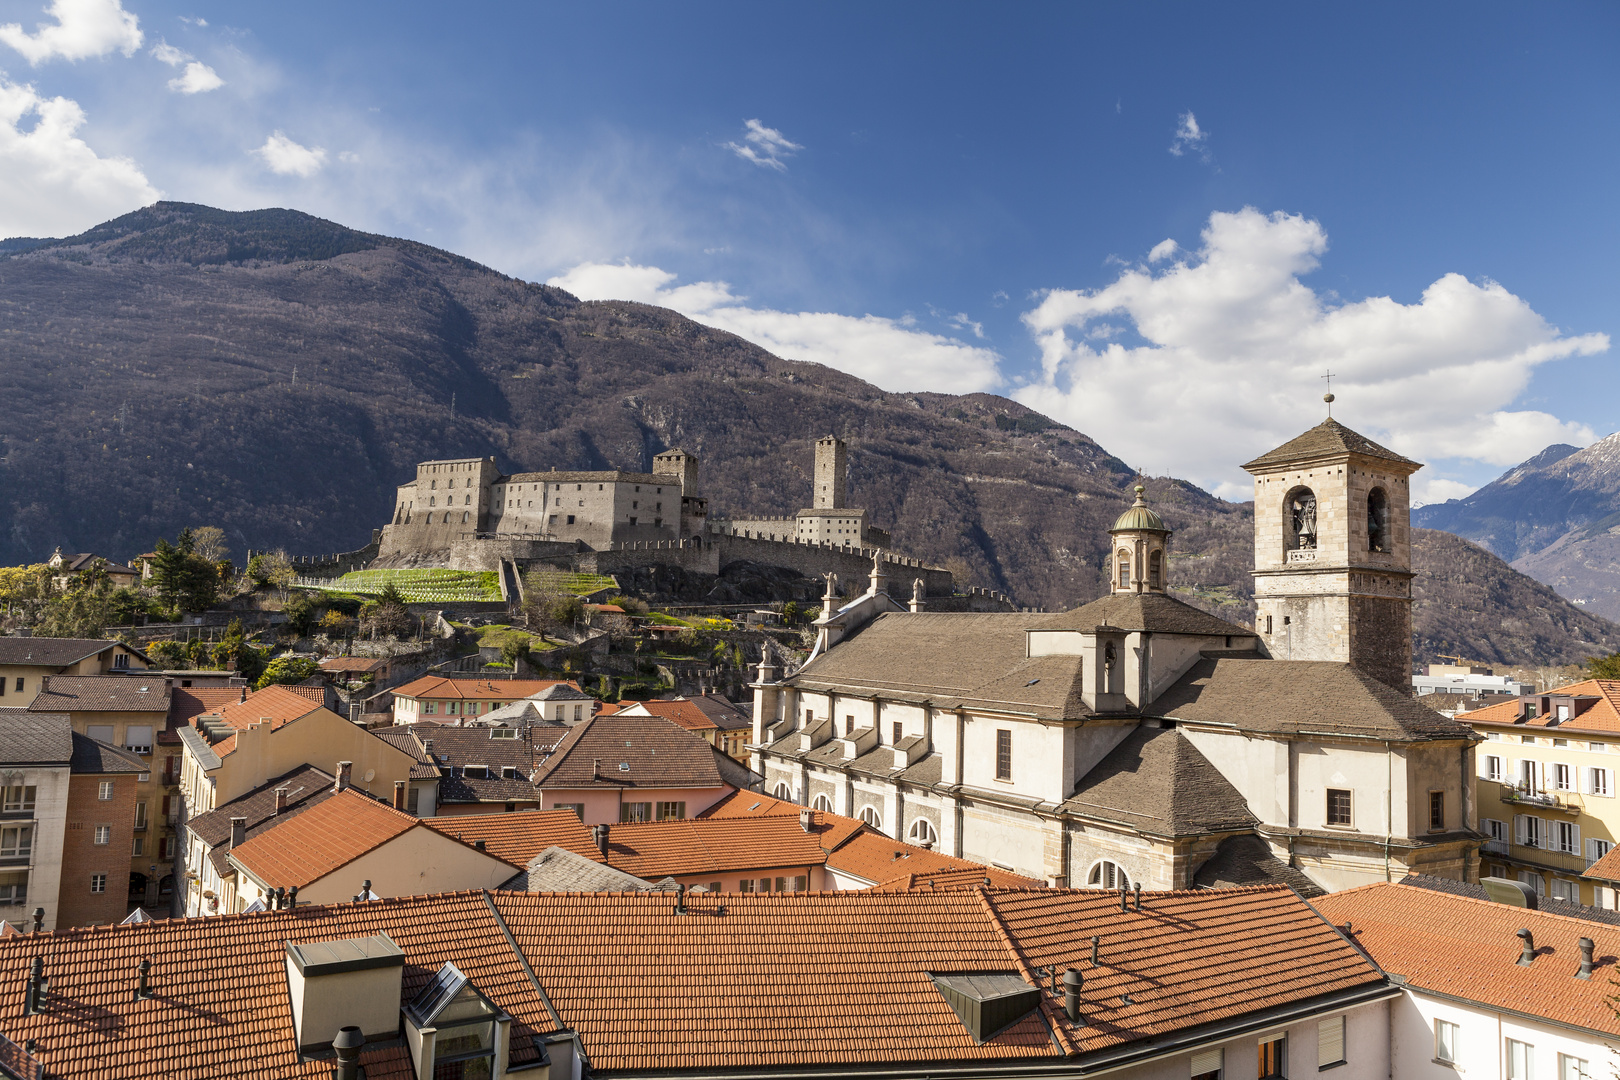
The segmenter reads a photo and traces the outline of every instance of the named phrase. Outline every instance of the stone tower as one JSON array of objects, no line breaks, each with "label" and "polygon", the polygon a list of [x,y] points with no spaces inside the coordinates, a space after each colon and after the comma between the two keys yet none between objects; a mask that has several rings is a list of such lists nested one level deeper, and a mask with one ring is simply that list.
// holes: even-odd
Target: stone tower
[{"label": "stone tower", "polygon": [[1111,581],[1111,591],[1117,593],[1165,592],[1168,569],[1168,540],[1171,534],[1158,514],[1147,507],[1142,484],[1135,487],[1136,502],[1122,514],[1109,531],[1113,546]]},{"label": "stone tower", "polygon": [[656,475],[672,475],[677,478],[683,496],[690,497],[698,495],[698,478],[699,458],[678,448],[674,448],[655,457],[652,473]]},{"label": "stone tower", "polygon": [[1412,669],[1410,507],[1409,476],[1423,466],[1361,436],[1331,419],[1242,467],[1255,477],[1255,562],[1256,626],[1274,659],[1347,661],[1390,686],[1410,693]]},{"label": "stone tower", "polygon": [[813,507],[817,509],[841,509],[847,507],[847,448],[845,442],[830,435],[816,442],[814,474]]}]

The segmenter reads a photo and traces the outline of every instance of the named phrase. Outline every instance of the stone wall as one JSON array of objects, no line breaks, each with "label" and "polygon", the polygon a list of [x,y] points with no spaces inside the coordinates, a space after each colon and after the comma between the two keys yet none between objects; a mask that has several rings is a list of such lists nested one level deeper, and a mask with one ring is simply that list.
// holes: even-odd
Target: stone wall
[{"label": "stone wall", "polygon": [[556,541],[495,538],[457,540],[449,546],[447,559],[449,568],[454,570],[485,571],[499,570],[502,560],[518,562],[538,561],[570,556],[590,549],[579,541]]},{"label": "stone wall", "polygon": [[[351,571],[365,569],[379,557],[384,530],[373,530],[372,542],[364,547],[350,552],[315,555],[287,556],[299,576],[311,578],[335,578]],[[251,550],[246,553],[249,560],[256,555],[265,555],[271,553]]]}]

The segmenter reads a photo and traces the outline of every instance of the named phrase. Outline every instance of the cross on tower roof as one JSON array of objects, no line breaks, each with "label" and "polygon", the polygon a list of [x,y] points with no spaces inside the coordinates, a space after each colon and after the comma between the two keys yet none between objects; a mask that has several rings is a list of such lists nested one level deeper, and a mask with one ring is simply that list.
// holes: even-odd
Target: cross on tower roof
[{"label": "cross on tower roof", "polygon": [[1331,406],[1335,399],[1335,395],[1331,391],[1331,380],[1334,376],[1329,367],[1321,378],[1327,380],[1329,389],[1324,395],[1323,399],[1328,407],[1328,416],[1331,420]]}]

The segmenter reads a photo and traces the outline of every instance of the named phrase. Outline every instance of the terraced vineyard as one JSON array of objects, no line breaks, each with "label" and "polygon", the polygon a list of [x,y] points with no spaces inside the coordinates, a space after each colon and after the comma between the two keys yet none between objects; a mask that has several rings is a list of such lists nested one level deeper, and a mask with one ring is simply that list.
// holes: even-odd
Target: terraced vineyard
[{"label": "terraced vineyard", "polygon": [[613,577],[605,575],[559,571],[531,571],[525,578],[525,588],[546,592],[567,592],[576,595],[585,595],[603,589],[618,589],[617,583]]},{"label": "terraced vineyard", "polygon": [[443,569],[375,569],[350,572],[332,582],[330,589],[369,596],[380,596],[387,584],[392,583],[409,603],[434,603],[480,601],[499,601],[501,597],[497,574],[492,571],[462,571]]}]

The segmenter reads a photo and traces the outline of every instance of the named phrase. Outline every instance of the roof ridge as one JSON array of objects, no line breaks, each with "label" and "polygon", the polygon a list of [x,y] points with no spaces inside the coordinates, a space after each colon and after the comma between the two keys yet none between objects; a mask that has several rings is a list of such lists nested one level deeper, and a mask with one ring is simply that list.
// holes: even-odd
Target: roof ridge
[{"label": "roof ridge", "polygon": [[[1418,886],[1407,885],[1403,882],[1390,881],[1372,883],[1327,894],[1322,899],[1378,889],[1395,888],[1420,892],[1432,896],[1441,896],[1453,901],[1462,901],[1472,905],[1483,905],[1492,909],[1506,909],[1510,906],[1487,899],[1456,893],[1425,889]],[[1584,928],[1602,927],[1620,934],[1620,926],[1556,912],[1543,908],[1532,909],[1512,908],[1528,917],[1534,916],[1554,919],[1577,924]]]},{"label": "roof ridge", "polygon": [[971,890],[987,916],[998,937],[1014,958],[1021,976],[1038,990],[1038,1005],[1055,1040],[1067,1057],[1075,1057],[1083,1050],[1069,1029],[1067,1015],[1059,1012],[1051,1001],[1037,974],[1024,956],[1021,949],[1005,924],[986,887],[981,885]]}]

